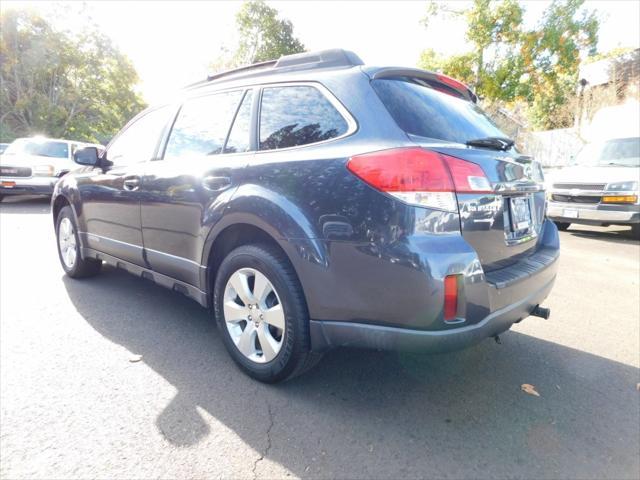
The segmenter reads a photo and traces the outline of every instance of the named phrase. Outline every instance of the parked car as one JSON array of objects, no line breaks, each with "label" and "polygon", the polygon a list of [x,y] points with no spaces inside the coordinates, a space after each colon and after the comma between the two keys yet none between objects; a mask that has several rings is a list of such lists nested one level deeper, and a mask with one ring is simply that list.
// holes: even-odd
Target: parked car
[{"label": "parked car", "polygon": [[501,333],[531,314],[547,317],[549,312],[541,306],[555,281],[559,248],[557,227],[545,218],[545,195],[540,165],[521,155],[475,103],[475,95],[464,85],[448,77],[416,69],[368,67],[352,52],[333,50],[291,56],[214,76],[187,89],[179,101],[149,108],[132,120],[111,142],[102,156],[93,147],[76,152],[76,162],[87,166],[57,183],[51,204],[62,268],[73,279],[98,274],[103,261],[182,293],[212,309],[227,350],[242,369],[258,380],[272,382],[288,379],[313,365],[324,351],[340,346],[433,352],[462,348]]},{"label": "parked car", "polygon": [[92,145],[97,148],[103,148],[98,145],[75,141],[54,139],[42,137],[32,137],[28,138],[20,138],[11,143],[0,157],[0,200],[7,195],[29,194],[34,195],[52,195],[55,184],[61,176],[79,166],[74,162],[73,155],[76,149]]},{"label": "parked car", "polygon": [[0,143],[0,156],[5,151],[10,144],[8,143]]},{"label": "parked car", "polygon": [[629,225],[634,236],[640,236],[640,196],[639,192],[640,176],[640,137],[628,137],[608,139],[587,144],[579,153],[572,165],[554,173],[549,192],[549,200],[548,215],[561,230],[565,230],[573,223],[577,224],[606,226],[613,225]]}]

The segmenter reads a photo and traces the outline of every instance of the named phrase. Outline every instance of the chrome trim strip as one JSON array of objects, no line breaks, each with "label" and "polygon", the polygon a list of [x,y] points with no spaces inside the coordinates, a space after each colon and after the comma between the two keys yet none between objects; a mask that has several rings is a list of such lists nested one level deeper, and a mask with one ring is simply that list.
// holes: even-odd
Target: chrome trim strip
[{"label": "chrome trim strip", "polygon": [[85,235],[88,240],[91,240],[93,237],[116,243],[130,247],[140,250],[144,249],[143,247],[126,242],[110,238],[111,237],[105,237],[97,234],[81,231],[77,233],[80,235]]},{"label": "chrome trim strip", "polygon": [[199,267],[199,268],[206,269],[207,267],[203,265],[198,262],[182,257],[152,249],[148,248],[149,247],[144,247],[145,251],[152,252],[159,255],[170,257],[175,259],[193,264]]},{"label": "chrome trim strip", "polygon": [[145,250],[157,254],[170,257],[179,260],[193,264],[199,267],[199,268],[206,269],[207,267],[195,261],[182,257],[170,254],[152,249],[145,247],[140,247],[140,246],[117,240],[92,233],[84,232],[78,232],[79,235],[85,235],[87,239],[94,237],[108,241],[113,242],[131,247],[137,249],[141,250]]},{"label": "chrome trim strip", "polygon": [[534,193],[546,190],[544,184],[539,183],[535,183],[531,181],[515,181],[513,182],[500,182],[493,184],[494,190],[496,193],[503,194]]}]

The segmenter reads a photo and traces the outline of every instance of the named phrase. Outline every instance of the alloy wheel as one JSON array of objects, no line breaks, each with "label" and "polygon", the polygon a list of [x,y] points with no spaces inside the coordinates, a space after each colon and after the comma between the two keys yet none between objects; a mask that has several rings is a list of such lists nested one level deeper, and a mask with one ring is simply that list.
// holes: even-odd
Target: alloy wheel
[{"label": "alloy wheel", "polygon": [[283,345],[286,321],[282,305],[274,286],[264,274],[253,268],[242,268],[233,273],[229,278],[225,288],[223,309],[225,323],[231,338],[238,349],[246,358],[257,363],[266,363],[272,361],[277,356]]},{"label": "alloy wheel", "polygon": [[75,231],[72,222],[68,217],[63,217],[59,225],[58,238],[60,253],[63,262],[68,269],[72,269],[76,262],[77,253]]}]

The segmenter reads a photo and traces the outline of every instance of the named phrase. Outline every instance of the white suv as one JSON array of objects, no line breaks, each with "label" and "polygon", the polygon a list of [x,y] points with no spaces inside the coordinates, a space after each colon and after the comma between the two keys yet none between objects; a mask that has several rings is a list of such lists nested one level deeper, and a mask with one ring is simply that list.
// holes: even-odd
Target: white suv
[{"label": "white suv", "polygon": [[640,235],[640,196],[639,192],[640,176],[640,138],[635,137],[609,139],[588,144],[583,148],[571,165],[551,175],[549,192],[548,217],[555,221],[559,228],[563,230],[567,228],[573,223],[577,224],[606,226],[611,225],[627,225],[632,227],[634,236]]},{"label": "white suv", "polygon": [[42,137],[18,138],[12,143],[8,147],[0,157],[0,200],[7,195],[27,194],[40,195],[51,195],[58,179],[69,171],[78,167],[72,158],[76,149],[88,146],[93,146],[102,149],[102,145],[97,145],[67,140],[51,139]]}]

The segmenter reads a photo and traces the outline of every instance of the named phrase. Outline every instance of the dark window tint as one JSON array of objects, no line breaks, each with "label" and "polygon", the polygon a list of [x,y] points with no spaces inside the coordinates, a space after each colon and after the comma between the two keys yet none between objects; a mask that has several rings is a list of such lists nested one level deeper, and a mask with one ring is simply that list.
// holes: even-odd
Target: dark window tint
[{"label": "dark window tint", "polygon": [[185,102],[180,111],[169,138],[165,153],[165,158],[170,159],[175,158],[208,155],[220,154],[243,91],[235,91],[190,99]]},{"label": "dark window tint", "polygon": [[285,148],[313,143],[337,137],[345,133],[348,128],[346,121],[326,97],[316,88],[309,86],[286,86],[266,88],[263,90],[260,120],[260,149],[265,150]]},{"label": "dark window tint", "polygon": [[250,125],[252,101],[252,91],[248,91],[246,94],[238,111],[223,153],[235,153],[248,151],[250,147]]},{"label": "dark window tint", "polygon": [[22,152],[27,154],[55,158],[68,158],[68,145],[66,142],[62,142],[42,140],[27,140],[23,147]]},{"label": "dark window tint", "polygon": [[410,134],[436,139],[460,143],[464,143],[470,140],[488,137],[502,137],[506,136],[476,104],[438,91],[414,81],[402,79],[382,79],[372,81],[374,89],[400,128]]},{"label": "dark window tint", "polygon": [[124,166],[146,161],[150,160],[154,155],[161,134],[169,119],[169,113],[168,108],[164,107],[149,112],[138,119],[117,136],[115,140],[109,145],[107,153],[107,159],[113,162],[117,166]]}]

